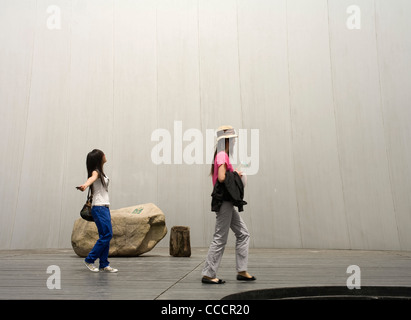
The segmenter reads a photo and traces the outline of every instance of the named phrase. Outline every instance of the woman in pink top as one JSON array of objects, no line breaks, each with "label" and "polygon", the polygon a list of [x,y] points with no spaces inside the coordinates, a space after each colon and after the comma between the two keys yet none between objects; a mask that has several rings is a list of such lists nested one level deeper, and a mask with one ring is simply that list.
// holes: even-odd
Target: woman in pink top
[{"label": "woman in pink top", "polygon": [[[202,273],[202,282],[208,284],[221,284],[226,282],[217,278],[216,275],[227,241],[229,229],[231,228],[235,234],[236,238],[236,256],[237,280],[242,280],[244,281],[257,280],[247,272],[249,241],[250,235],[244,222],[230,200],[229,195],[225,195],[223,203],[220,209],[216,214],[216,222],[215,231],[212,243],[210,245],[208,253]],[[234,171],[229,159],[229,155],[232,154],[236,136],[234,129],[230,126],[222,126],[217,131],[217,145],[214,157],[214,163],[212,164],[211,171],[213,186],[217,181],[224,183],[227,170],[231,172]],[[241,178],[242,173],[238,171],[237,172]]]}]

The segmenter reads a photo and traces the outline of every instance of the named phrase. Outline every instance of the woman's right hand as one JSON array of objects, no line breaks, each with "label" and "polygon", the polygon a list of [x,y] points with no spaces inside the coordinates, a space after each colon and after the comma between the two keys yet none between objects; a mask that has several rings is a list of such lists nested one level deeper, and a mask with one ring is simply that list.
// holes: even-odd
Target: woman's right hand
[{"label": "woman's right hand", "polygon": [[77,189],[83,192],[83,191],[87,189],[87,187],[85,184],[77,187],[76,186]]}]

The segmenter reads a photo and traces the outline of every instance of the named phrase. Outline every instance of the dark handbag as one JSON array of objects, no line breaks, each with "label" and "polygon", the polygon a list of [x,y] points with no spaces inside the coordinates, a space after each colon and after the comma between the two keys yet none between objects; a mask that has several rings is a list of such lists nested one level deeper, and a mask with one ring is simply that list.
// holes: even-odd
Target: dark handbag
[{"label": "dark handbag", "polygon": [[91,187],[89,187],[88,195],[87,196],[87,200],[80,212],[80,216],[84,219],[88,221],[94,221],[94,219],[91,213],[92,205],[92,200]]}]

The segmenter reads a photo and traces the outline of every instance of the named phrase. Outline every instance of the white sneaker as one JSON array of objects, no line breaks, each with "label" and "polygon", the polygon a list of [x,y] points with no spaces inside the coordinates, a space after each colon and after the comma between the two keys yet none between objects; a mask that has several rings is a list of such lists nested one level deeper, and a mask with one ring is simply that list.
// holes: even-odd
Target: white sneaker
[{"label": "white sneaker", "polygon": [[93,272],[99,272],[99,269],[93,264],[88,263],[84,261],[84,263],[89,270]]},{"label": "white sneaker", "polygon": [[105,272],[113,273],[117,273],[118,271],[118,269],[115,269],[110,266],[108,266],[104,268],[100,268],[100,271]]}]

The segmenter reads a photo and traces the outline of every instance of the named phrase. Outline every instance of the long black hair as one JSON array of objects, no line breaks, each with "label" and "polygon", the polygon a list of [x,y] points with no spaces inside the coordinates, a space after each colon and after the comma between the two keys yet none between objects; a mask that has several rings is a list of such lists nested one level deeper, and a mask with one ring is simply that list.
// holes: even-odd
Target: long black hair
[{"label": "long black hair", "polygon": [[103,169],[103,160],[104,154],[101,150],[97,149],[95,149],[88,153],[86,161],[87,170],[88,174],[88,178],[92,176],[92,171],[97,171],[99,175],[100,180],[102,184],[105,188],[107,187],[104,179],[105,175]]},{"label": "long black hair", "polygon": [[217,143],[213,158],[213,161],[211,166],[210,175],[213,176],[214,172],[214,166],[216,155],[221,151],[225,151],[230,157],[230,153],[232,150],[233,149],[229,147],[232,146],[233,138],[223,138],[225,139],[220,139]]}]

